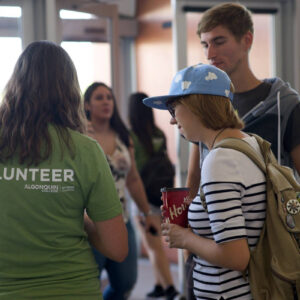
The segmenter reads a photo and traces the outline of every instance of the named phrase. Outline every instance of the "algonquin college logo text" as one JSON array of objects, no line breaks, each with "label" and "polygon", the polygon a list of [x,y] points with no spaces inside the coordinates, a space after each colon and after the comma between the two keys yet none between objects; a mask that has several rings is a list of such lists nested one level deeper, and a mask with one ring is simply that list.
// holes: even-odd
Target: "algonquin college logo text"
[{"label": "algonquin college logo text", "polygon": [[[24,190],[38,190],[44,192],[62,192],[73,191],[76,189],[72,183],[74,182],[74,169],[51,169],[47,168],[43,169],[35,168],[23,168],[5,167],[0,170],[0,181],[11,181],[24,182]],[[65,185],[65,183],[69,184],[71,185]]]}]

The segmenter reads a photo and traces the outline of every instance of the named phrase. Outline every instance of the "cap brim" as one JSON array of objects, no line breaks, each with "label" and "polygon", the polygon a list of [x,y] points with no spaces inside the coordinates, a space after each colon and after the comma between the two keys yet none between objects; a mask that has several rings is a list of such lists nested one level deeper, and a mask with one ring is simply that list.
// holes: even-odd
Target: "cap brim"
[{"label": "cap brim", "polygon": [[168,100],[178,97],[179,96],[174,96],[166,95],[168,96],[163,96],[151,97],[143,99],[143,103],[147,106],[158,109],[167,110],[168,108],[166,104]]}]

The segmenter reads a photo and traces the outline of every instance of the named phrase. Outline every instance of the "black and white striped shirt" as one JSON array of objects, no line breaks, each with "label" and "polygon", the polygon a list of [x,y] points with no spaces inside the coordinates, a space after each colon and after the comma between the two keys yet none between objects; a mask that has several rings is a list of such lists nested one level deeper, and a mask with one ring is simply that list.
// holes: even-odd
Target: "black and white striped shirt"
[{"label": "black and white striped shirt", "polygon": [[[265,219],[266,199],[266,185],[265,176],[251,160],[243,154],[235,150],[219,148],[210,151],[203,163],[201,174],[201,185],[204,192],[208,212],[203,208],[200,197],[196,197],[190,205],[188,216],[190,225],[194,233],[207,238],[215,240],[216,243],[222,243],[243,238],[247,238],[250,249],[256,246]],[[244,300],[252,299],[249,284],[243,277],[241,272],[231,270],[212,265],[199,257],[194,258],[196,263],[193,274],[194,284],[194,292],[197,299],[213,300],[223,298],[227,300],[232,299]],[[259,151],[259,147],[254,137],[248,137],[244,139]]]}]

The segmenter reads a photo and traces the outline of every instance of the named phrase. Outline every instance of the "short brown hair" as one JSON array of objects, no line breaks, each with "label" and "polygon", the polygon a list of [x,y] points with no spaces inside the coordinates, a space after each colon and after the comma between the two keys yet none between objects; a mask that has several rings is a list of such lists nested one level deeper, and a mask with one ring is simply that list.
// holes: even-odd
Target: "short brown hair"
[{"label": "short brown hair", "polygon": [[194,94],[183,97],[177,101],[184,105],[196,115],[199,117],[204,126],[210,129],[217,130],[225,128],[242,129],[244,128],[244,124],[233,107],[231,103],[229,98],[221,96],[210,95],[200,94]]},{"label": "short brown hair", "polygon": [[230,3],[225,3],[214,6],[206,11],[204,13],[198,25],[197,33],[201,39],[201,34],[212,30],[216,27],[221,25],[225,27],[233,34],[237,41],[241,39],[243,35],[250,31],[252,33],[254,32],[251,12],[243,5],[236,3],[232,3],[228,2]]}]

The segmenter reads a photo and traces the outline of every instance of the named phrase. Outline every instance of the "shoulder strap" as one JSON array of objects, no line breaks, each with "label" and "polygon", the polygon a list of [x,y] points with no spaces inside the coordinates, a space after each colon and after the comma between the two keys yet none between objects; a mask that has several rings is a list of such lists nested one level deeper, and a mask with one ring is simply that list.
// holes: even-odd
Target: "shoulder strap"
[{"label": "shoulder strap", "polygon": [[[243,153],[247,156],[266,174],[266,158],[265,156],[263,160],[255,149],[249,144],[245,141],[241,139],[235,138],[225,138],[215,145],[214,148],[226,148],[233,149],[239,151]],[[256,135],[250,134],[255,137],[258,142],[264,157],[264,153],[266,153],[268,146],[266,143],[264,146],[264,142],[269,143],[265,141]],[[261,148],[263,147],[264,149]]]},{"label": "shoulder strap", "polygon": [[263,160],[257,151],[249,144],[245,141],[241,139],[233,138],[227,138],[223,140],[216,144],[214,148],[220,148],[218,147],[234,149],[241,152],[248,156],[264,173],[268,179],[267,174],[272,175],[272,180],[273,188],[277,191],[282,191],[288,189],[292,187],[295,191],[300,192],[300,185],[294,177],[293,172],[291,168],[285,166],[279,165],[276,158],[270,149],[270,143],[258,136],[254,134],[248,134],[255,137],[260,147],[263,158]]},{"label": "shoulder strap", "polygon": [[[213,149],[220,148],[227,148],[236,150],[243,153],[251,159],[265,175],[267,172],[265,157],[263,153],[264,159],[262,159],[258,152],[249,144],[245,141],[241,139],[237,138],[226,138],[217,143],[213,148]],[[262,153],[263,151],[267,152],[268,148],[270,148],[270,144],[259,137],[255,135],[251,134],[251,136],[254,136],[257,140],[261,149]],[[200,188],[200,197],[202,204],[203,208],[207,211],[207,207],[204,194],[201,187]],[[265,141],[268,144],[264,144]],[[261,148],[263,147],[264,149]]]}]

